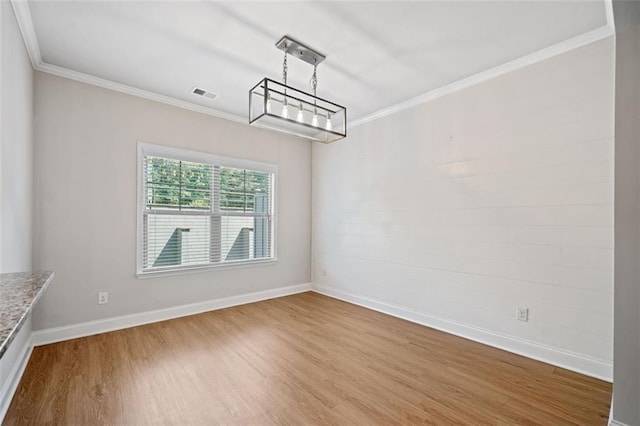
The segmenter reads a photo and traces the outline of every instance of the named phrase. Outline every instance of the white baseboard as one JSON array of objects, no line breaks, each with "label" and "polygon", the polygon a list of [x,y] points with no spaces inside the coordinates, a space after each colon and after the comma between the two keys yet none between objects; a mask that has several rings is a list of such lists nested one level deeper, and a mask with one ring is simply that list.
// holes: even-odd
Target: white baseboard
[{"label": "white baseboard", "polygon": [[610,419],[608,425],[609,426],[631,426],[624,423],[620,422],[619,422],[613,419]]},{"label": "white baseboard", "polygon": [[28,338],[22,348],[17,360],[14,364],[4,384],[0,390],[0,424],[5,416],[25,370],[31,355],[33,348],[32,339]]},{"label": "white baseboard", "polygon": [[521,339],[484,329],[434,316],[403,307],[382,302],[344,292],[334,288],[313,284],[313,291],[331,297],[387,314],[471,340],[570,370],[606,381],[612,382],[613,372],[613,366],[611,362],[593,358],[556,348]]},{"label": "white baseboard", "polygon": [[310,282],[305,284],[295,285],[212,300],[151,311],[104,319],[35,331],[32,334],[33,345],[37,346],[98,334],[137,326],[201,313],[265,300],[309,291],[313,288]]},{"label": "white baseboard", "polygon": [[614,399],[612,395],[611,408],[607,425],[610,426],[630,426],[625,423],[621,422],[618,421],[613,419],[613,409]]}]

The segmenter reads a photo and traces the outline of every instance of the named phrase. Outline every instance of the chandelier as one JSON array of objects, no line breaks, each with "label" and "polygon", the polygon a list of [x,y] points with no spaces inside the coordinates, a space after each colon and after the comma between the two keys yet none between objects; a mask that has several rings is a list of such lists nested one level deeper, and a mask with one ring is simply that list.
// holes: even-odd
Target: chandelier
[{"label": "chandelier", "polygon": [[[282,78],[282,83],[265,77],[249,91],[249,124],[257,126],[267,128],[299,136],[316,141],[330,143],[346,137],[346,108],[317,96],[317,68],[320,63],[325,60],[326,56],[293,39],[289,36],[284,36],[276,43],[276,47],[284,51]],[[313,72],[310,82],[312,94],[287,85],[287,59],[288,55],[299,58],[313,66]]]}]

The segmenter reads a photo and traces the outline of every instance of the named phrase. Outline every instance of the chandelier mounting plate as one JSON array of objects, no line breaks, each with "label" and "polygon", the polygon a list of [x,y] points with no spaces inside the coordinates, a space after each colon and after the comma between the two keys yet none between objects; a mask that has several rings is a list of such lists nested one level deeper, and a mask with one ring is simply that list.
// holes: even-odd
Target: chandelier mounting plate
[{"label": "chandelier mounting plate", "polygon": [[326,59],[325,55],[296,40],[288,35],[284,35],[276,44],[277,48],[286,52],[291,55],[312,65],[318,65]]},{"label": "chandelier mounting plate", "polygon": [[[282,65],[282,82],[278,82],[269,78],[265,78],[256,84],[249,92],[249,124],[298,136],[307,139],[324,143],[330,143],[346,137],[347,129],[347,111],[345,107],[317,96],[317,66],[324,60],[326,56],[285,34],[276,44],[276,47],[285,52]],[[312,93],[298,89],[287,84],[287,59],[290,55],[313,65],[313,74],[310,82]]]}]

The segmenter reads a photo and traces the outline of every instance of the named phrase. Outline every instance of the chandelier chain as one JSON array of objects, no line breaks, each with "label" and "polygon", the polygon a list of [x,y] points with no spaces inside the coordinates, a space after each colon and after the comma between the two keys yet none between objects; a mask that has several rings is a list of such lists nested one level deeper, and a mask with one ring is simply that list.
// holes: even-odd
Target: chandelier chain
[{"label": "chandelier chain", "polygon": [[314,97],[316,96],[317,84],[318,84],[317,73],[317,65],[314,60],[314,69],[312,77],[311,76],[310,84],[312,88]]},{"label": "chandelier chain", "polygon": [[288,69],[287,60],[287,52],[285,48],[285,50],[283,62],[283,69],[282,74],[283,78],[283,82],[286,87],[287,84],[287,73]]},{"label": "chandelier chain", "polygon": [[[347,109],[343,106],[318,97],[318,86],[319,82],[318,65],[327,59],[325,55],[286,35],[276,43],[276,47],[282,51],[282,72],[280,82],[276,76],[271,78],[266,77],[249,90],[249,124],[276,130],[325,143],[330,143],[346,137],[347,124],[346,119]],[[301,90],[295,87],[295,79],[290,87],[288,80],[288,59],[290,53],[294,59],[298,59],[313,67],[309,81]],[[297,65],[293,63],[295,70],[295,74]]]}]

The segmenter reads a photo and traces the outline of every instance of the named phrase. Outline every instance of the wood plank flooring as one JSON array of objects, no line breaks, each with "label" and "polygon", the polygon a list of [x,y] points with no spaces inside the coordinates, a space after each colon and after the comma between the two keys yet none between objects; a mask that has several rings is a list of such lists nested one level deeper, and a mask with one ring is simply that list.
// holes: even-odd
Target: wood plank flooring
[{"label": "wood plank flooring", "polygon": [[348,425],[396,424],[605,425],[609,412],[611,384],[440,332],[314,293],[291,296],[35,348],[3,425],[305,425],[309,424]]}]

